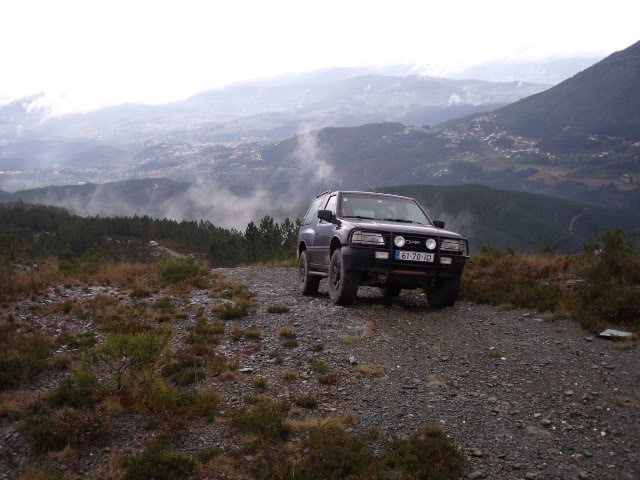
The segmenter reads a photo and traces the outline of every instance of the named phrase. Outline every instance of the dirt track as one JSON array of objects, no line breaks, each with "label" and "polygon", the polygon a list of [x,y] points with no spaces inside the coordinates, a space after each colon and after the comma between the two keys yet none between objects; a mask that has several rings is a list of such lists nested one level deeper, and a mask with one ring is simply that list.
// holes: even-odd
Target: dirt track
[{"label": "dirt track", "polygon": [[[256,325],[264,329],[266,343],[282,326],[291,326],[298,334],[301,346],[286,353],[284,365],[276,366],[268,360],[268,348],[246,360],[246,366],[277,383],[278,372],[288,370],[302,371],[311,379],[314,374],[307,366],[313,360],[323,361],[341,376],[336,386],[320,386],[310,381],[304,388],[318,396],[325,411],[353,412],[356,422],[353,428],[362,432],[372,428],[405,435],[428,423],[441,423],[467,456],[469,478],[513,479],[522,478],[553,479],[583,478],[606,479],[640,479],[640,424],[638,417],[640,402],[640,349],[617,350],[611,342],[591,336],[571,321],[544,323],[534,312],[506,311],[462,302],[442,311],[431,310],[423,296],[407,292],[387,306],[376,289],[361,288],[356,304],[347,308],[332,306],[322,284],[320,295],[314,298],[303,297],[295,290],[295,270],[241,267],[222,271],[228,278],[248,284],[258,295],[259,311],[256,316],[239,321],[239,326]],[[381,365],[385,375],[356,379],[356,366],[348,362],[351,355],[361,364]],[[269,305],[288,305],[291,312],[281,315],[264,313]],[[326,350],[317,354],[308,347],[321,342]],[[279,396],[290,396],[289,388],[283,386]]]}]

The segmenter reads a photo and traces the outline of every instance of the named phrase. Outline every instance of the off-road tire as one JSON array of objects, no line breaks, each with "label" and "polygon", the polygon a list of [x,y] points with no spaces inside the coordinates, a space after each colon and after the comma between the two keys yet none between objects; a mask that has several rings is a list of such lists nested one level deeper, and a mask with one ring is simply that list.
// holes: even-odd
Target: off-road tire
[{"label": "off-road tire", "polygon": [[298,284],[299,290],[303,295],[310,296],[316,295],[318,291],[321,278],[320,276],[315,276],[310,274],[306,249],[300,253],[299,259],[298,276]]},{"label": "off-road tire", "polygon": [[427,290],[426,295],[430,306],[438,309],[446,307],[450,307],[454,305],[457,299],[460,287],[460,278],[448,278],[446,279],[441,279],[436,286],[431,289]]},{"label": "off-road tire", "polygon": [[400,295],[401,291],[401,289],[396,287],[380,287],[379,289],[381,294],[385,297],[396,297]]},{"label": "off-road tire", "polygon": [[337,305],[348,305],[352,303],[357,294],[358,288],[357,275],[345,269],[340,249],[338,248],[332,254],[330,262],[328,282],[329,286],[329,293],[331,301]]}]

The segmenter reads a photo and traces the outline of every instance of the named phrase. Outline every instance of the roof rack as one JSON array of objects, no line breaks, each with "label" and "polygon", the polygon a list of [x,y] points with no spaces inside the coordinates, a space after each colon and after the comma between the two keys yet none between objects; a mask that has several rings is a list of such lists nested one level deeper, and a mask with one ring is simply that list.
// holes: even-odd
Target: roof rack
[{"label": "roof rack", "polygon": [[322,196],[328,194],[326,193],[330,193],[330,191],[328,190],[326,191],[321,193],[316,196],[315,198],[318,198]]}]

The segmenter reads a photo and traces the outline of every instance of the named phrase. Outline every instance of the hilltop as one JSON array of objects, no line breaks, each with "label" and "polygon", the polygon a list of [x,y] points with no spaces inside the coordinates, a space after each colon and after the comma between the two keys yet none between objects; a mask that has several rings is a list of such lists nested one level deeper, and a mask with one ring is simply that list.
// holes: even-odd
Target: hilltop
[{"label": "hilltop", "polygon": [[[632,140],[640,140],[640,40],[626,49],[615,53],[572,77],[545,91],[513,103],[494,112],[496,124],[517,134],[530,137],[550,139],[560,136],[610,136],[626,138]],[[553,141],[545,140],[550,145]]]}]

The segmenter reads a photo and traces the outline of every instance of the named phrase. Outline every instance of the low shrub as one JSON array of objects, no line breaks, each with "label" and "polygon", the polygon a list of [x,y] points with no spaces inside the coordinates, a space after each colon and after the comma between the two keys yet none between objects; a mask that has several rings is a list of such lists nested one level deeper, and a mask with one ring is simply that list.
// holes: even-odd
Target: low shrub
[{"label": "low shrub", "polygon": [[160,281],[162,285],[173,285],[185,280],[193,278],[201,274],[200,266],[195,259],[190,257],[186,258],[181,258],[167,257],[162,260],[159,265],[159,269]]},{"label": "low shrub", "polygon": [[48,359],[53,351],[53,343],[51,339],[43,335],[19,333],[15,324],[9,323],[0,325],[0,391],[20,386],[29,382],[37,375],[46,369],[48,365]]},{"label": "low shrub", "polygon": [[268,386],[268,382],[266,378],[261,377],[257,377],[253,379],[253,384],[256,389],[261,390],[266,390]]},{"label": "low shrub", "polygon": [[261,333],[259,328],[254,327],[250,327],[244,330],[244,336],[247,338],[251,339],[256,340],[261,338]]},{"label": "low shrub", "polygon": [[161,416],[165,420],[180,420],[180,416],[184,415],[194,402],[194,396],[183,393],[163,379],[152,365],[145,368],[136,370],[129,375],[125,387],[120,395],[123,401],[131,410],[146,414],[153,414]]},{"label": "low shrub", "polygon": [[265,439],[273,440],[278,439],[286,439],[291,431],[285,422],[285,414],[282,406],[270,400],[263,400],[235,412],[232,418],[233,423],[244,432],[255,434]]},{"label": "low shrub", "polygon": [[364,438],[358,435],[349,433],[339,426],[332,424],[313,429],[303,443],[304,448],[309,452],[302,459],[299,466],[300,472],[295,478],[307,480],[343,479],[355,478],[366,473],[373,458],[372,453],[368,447]]},{"label": "low shrub", "polygon": [[212,388],[203,388],[196,391],[195,396],[191,410],[192,413],[198,416],[213,419],[217,414],[222,401],[222,396],[218,391]]},{"label": "low shrub", "polygon": [[441,427],[437,425],[430,425],[406,439],[393,438],[386,447],[383,459],[385,467],[400,474],[397,478],[421,480],[448,480],[460,478],[464,467],[463,455],[447,438]]},{"label": "low shrub", "polygon": [[108,431],[105,425],[105,414],[92,410],[81,410],[70,408],[64,408],[57,410],[42,409],[31,414],[19,425],[26,439],[31,443],[34,450],[38,452],[43,452],[59,450],[68,446],[74,447],[83,446],[91,442],[104,439],[108,436]]},{"label": "low shrub", "polygon": [[323,385],[335,385],[338,381],[338,375],[334,373],[328,373],[330,374],[323,375],[318,377],[318,382]]},{"label": "low shrub", "polygon": [[278,333],[278,338],[281,339],[289,339],[296,338],[296,331],[291,328],[282,328]]},{"label": "low shrub", "polygon": [[299,376],[296,372],[292,371],[286,371],[282,373],[282,379],[287,382],[295,382],[299,380]]},{"label": "low shrub", "polygon": [[131,456],[125,460],[125,480],[182,480],[191,477],[195,466],[195,461],[190,457],[184,454],[170,450],[160,442],[155,442],[139,453]]},{"label": "low shrub", "polygon": [[58,406],[65,405],[78,408],[88,406],[94,404],[99,397],[98,386],[98,380],[94,372],[87,365],[82,365],[73,370],[70,376],[66,378],[53,390],[46,395],[46,399],[51,405]]},{"label": "low shrub", "polygon": [[174,314],[176,310],[171,298],[167,296],[164,296],[157,299],[152,305],[154,309],[161,313],[168,314]]},{"label": "low shrub", "polygon": [[177,352],[174,359],[162,368],[162,374],[178,386],[186,386],[203,379],[206,375],[206,371],[203,358],[197,355],[191,349],[185,349]]},{"label": "low shrub", "polygon": [[384,374],[384,369],[380,366],[369,364],[363,364],[358,366],[356,370],[357,376],[361,377],[370,376],[380,376]]},{"label": "low shrub", "polygon": [[249,308],[242,306],[230,305],[226,305],[217,312],[219,317],[223,320],[231,320],[241,318],[247,316],[249,313]]},{"label": "low shrub", "polygon": [[313,361],[310,366],[312,370],[318,373],[325,374],[329,372],[329,368],[324,362]]},{"label": "low shrub", "polygon": [[299,397],[294,399],[294,403],[299,407],[309,409],[313,409],[317,408],[318,404],[318,402],[316,398],[311,396],[302,396],[304,397]]},{"label": "low shrub", "polygon": [[295,348],[299,346],[297,339],[293,338],[288,338],[284,340],[282,344],[284,348]]},{"label": "low shrub", "polygon": [[154,365],[169,355],[169,345],[173,332],[169,327],[160,326],[155,329],[147,332],[136,334],[127,333],[110,335],[104,343],[96,346],[88,357],[107,371],[113,384],[112,388],[116,391],[120,391],[123,387],[126,377],[130,371],[135,372]]}]

